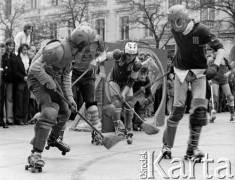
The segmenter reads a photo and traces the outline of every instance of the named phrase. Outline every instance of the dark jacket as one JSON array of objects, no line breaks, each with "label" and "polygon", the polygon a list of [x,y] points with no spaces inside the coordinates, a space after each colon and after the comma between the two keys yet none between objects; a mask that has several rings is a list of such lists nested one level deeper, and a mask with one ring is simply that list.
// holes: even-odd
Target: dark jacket
[{"label": "dark jacket", "polygon": [[16,78],[15,74],[17,66],[17,58],[15,54],[14,53],[10,53],[10,54],[9,58],[7,53],[4,53],[2,57],[2,68],[4,69],[3,74],[3,76],[2,77],[5,82],[11,83],[15,82],[15,76]]},{"label": "dark jacket", "polygon": [[16,78],[17,82],[25,82],[24,79],[25,76],[27,76],[27,72],[26,71],[23,63],[21,58],[19,54],[18,53],[17,60],[17,64],[16,62],[17,66],[17,69],[15,75],[16,73]]}]

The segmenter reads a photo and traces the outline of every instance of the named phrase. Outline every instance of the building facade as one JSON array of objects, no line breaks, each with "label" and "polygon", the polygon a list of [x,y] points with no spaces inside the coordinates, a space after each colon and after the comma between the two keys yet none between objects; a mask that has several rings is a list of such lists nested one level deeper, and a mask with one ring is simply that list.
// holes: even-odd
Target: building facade
[{"label": "building facade", "polygon": [[[98,34],[102,37],[105,42],[114,42],[127,41],[131,40],[144,42],[155,48],[156,42],[154,38],[153,33],[142,25],[137,23],[129,23],[133,17],[132,10],[132,5],[130,4],[130,0],[94,0],[86,6],[85,10],[82,8],[87,0],[67,0],[67,4],[62,3],[62,1],[58,0],[0,0],[0,1],[4,1],[5,5],[2,14],[9,16],[13,15],[15,10],[14,4],[19,3],[17,4],[25,5],[25,9],[18,19],[20,22],[20,26],[14,27],[13,36],[22,29],[24,24],[31,22],[35,25],[33,37],[33,43],[37,43],[44,39],[56,38],[59,39],[65,39],[70,34],[74,27],[82,21],[88,21],[96,30]],[[209,9],[204,9],[199,11],[191,13],[192,18],[202,21],[219,37],[221,38],[228,50],[235,40],[235,30],[228,30],[225,25],[222,26],[215,22],[216,20],[226,16],[226,14]],[[169,39],[170,35],[170,29],[166,28],[163,36],[160,41],[160,48],[167,42],[166,46],[164,48],[174,51],[174,39]],[[166,0],[161,2],[160,0],[162,12],[166,12],[169,7],[178,3],[184,3],[184,0]],[[82,15],[76,19],[75,23],[70,17],[66,23],[66,18],[76,14],[76,8],[81,8]],[[6,33],[1,29],[0,38],[3,41],[6,37]],[[75,4],[80,4],[80,6],[65,10],[67,5],[73,5]],[[166,22],[166,18],[161,21]],[[60,19],[64,19],[63,23]],[[150,0],[145,2],[150,2]]]}]

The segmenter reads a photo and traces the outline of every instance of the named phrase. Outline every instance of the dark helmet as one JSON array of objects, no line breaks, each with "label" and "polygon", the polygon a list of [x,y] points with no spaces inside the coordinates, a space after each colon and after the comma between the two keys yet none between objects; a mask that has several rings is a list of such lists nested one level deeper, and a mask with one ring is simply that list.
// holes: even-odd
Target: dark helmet
[{"label": "dark helmet", "polygon": [[90,26],[86,25],[79,25],[77,28],[72,31],[71,36],[71,40],[75,45],[77,48],[81,48],[81,46],[87,46],[94,42],[96,36],[94,31]]}]

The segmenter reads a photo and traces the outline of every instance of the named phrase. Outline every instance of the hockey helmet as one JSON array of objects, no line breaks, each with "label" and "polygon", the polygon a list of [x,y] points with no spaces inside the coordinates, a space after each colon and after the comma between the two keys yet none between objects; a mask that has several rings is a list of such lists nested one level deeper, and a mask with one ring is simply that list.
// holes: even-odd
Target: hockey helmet
[{"label": "hockey helmet", "polygon": [[79,51],[82,51],[84,47],[86,47],[90,45],[90,44],[94,42],[95,38],[96,37],[95,32],[90,26],[84,25],[79,25],[76,29],[75,28],[71,34],[71,41],[74,43],[76,48],[78,48]]},{"label": "hockey helmet", "polygon": [[124,50],[125,54],[130,54],[134,55],[138,54],[138,48],[136,43],[134,42],[128,42],[127,44],[126,42],[125,49]]},{"label": "hockey helmet", "polygon": [[171,24],[172,28],[176,31],[181,32],[183,32],[187,26],[189,17],[188,12],[185,6],[183,5],[176,5],[172,6],[168,11],[167,14],[168,20]]}]

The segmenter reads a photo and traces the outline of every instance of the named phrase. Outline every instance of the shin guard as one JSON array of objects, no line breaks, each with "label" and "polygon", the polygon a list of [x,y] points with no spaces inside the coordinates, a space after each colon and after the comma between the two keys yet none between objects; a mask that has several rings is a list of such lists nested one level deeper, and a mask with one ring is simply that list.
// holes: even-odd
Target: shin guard
[{"label": "shin guard", "polygon": [[185,107],[178,107],[174,106],[171,113],[169,118],[167,120],[167,125],[163,135],[163,144],[164,144],[168,147],[172,148],[174,144],[175,136],[178,124],[179,124],[179,122],[183,117],[185,111]]},{"label": "shin guard", "polygon": [[124,120],[125,128],[128,130],[132,130],[132,122],[133,116],[134,114],[132,109],[130,109],[131,106],[131,108],[135,107],[134,106],[132,102],[128,102],[128,103],[130,107],[125,106],[124,107]]},{"label": "shin guard", "polygon": [[32,139],[30,143],[33,145],[33,149],[37,149],[37,150],[42,152],[43,150],[47,139],[51,128],[52,127],[56,124],[56,119],[58,115],[59,106],[57,104],[50,102],[42,105],[41,110],[41,114],[39,118],[38,116],[38,120],[34,127],[35,135],[33,139]]},{"label": "shin guard", "polygon": [[189,153],[189,151],[192,151],[198,147],[199,140],[202,128],[202,126],[203,126],[207,125],[208,121],[207,116],[207,100],[205,99],[196,98],[192,100],[192,101],[190,113],[190,124],[189,128],[190,130],[190,134],[188,144],[188,148],[187,153]]}]

